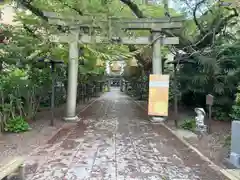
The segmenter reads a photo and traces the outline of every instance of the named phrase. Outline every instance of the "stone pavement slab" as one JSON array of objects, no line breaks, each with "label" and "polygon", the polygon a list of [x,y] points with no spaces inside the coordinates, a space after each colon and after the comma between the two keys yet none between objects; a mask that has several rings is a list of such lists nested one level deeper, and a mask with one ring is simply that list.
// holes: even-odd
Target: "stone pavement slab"
[{"label": "stone pavement slab", "polygon": [[105,94],[94,103],[90,107],[80,114],[82,121],[65,129],[59,138],[56,138],[44,146],[36,149],[26,162],[26,172],[27,180],[108,180],[226,180],[226,178],[209,168],[209,164],[201,160],[199,156],[183,144],[165,128],[160,125],[154,125],[149,122],[146,112],[141,109],[128,97],[116,89],[111,92]]}]

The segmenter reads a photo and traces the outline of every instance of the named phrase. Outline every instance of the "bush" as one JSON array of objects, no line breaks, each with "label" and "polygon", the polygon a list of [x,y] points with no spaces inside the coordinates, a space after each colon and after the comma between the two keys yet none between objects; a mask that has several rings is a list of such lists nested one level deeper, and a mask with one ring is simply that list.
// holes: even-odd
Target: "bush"
[{"label": "bush", "polygon": [[28,131],[30,128],[29,124],[27,123],[23,117],[19,116],[8,120],[5,125],[4,130],[7,132],[11,132],[16,133]]},{"label": "bush", "polygon": [[236,94],[235,103],[232,107],[232,111],[230,115],[231,119],[232,118],[231,120],[240,120],[240,94],[239,90],[240,92],[240,87],[238,87],[238,92]]},{"label": "bush", "polygon": [[233,120],[240,120],[240,106],[238,105],[234,105],[232,108],[232,114],[231,112],[230,116],[232,119]]},{"label": "bush", "polygon": [[220,121],[228,121],[229,119],[229,114],[223,109],[225,108],[216,107],[214,108],[213,109],[213,115],[215,118],[216,119]]},{"label": "bush", "polygon": [[224,145],[222,146],[226,147],[230,147],[231,145],[231,135],[230,135],[226,137],[225,140]]},{"label": "bush", "polygon": [[195,119],[188,119],[184,120],[184,121],[180,126],[181,128],[186,130],[195,131],[196,126],[196,122]]}]

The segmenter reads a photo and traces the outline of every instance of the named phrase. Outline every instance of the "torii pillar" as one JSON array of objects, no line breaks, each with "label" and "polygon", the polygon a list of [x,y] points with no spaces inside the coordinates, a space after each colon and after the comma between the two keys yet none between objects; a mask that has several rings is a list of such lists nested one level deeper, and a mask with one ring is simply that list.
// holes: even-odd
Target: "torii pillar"
[{"label": "torii pillar", "polygon": [[152,73],[155,74],[160,74],[164,73],[162,71],[163,68],[161,56],[161,40],[160,36],[161,38],[161,33],[159,32],[152,32],[153,39],[154,41],[152,46],[153,48],[152,65]]},{"label": "torii pillar", "polygon": [[68,71],[68,84],[67,97],[66,114],[64,118],[64,120],[69,121],[77,121],[78,119],[78,118],[76,114],[76,105],[77,93],[78,75],[78,67],[79,51],[78,46],[79,32],[77,31],[71,31],[71,35],[75,36],[72,41],[69,42],[69,52]]},{"label": "torii pillar", "polygon": [[[163,66],[161,54],[161,43],[162,45],[161,39],[162,41],[161,32],[159,31],[152,31],[152,36],[154,43],[153,41],[152,47],[153,51],[152,58],[152,74],[163,74]],[[165,120],[165,117],[153,116],[152,118],[153,122],[160,122]]]}]

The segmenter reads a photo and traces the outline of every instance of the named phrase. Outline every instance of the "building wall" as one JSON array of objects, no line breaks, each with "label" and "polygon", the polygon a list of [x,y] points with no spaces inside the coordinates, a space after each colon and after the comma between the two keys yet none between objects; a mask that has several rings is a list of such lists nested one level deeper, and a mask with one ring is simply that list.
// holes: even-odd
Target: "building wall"
[{"label": "building wall", "polygon": [[27,14],[31,14],[31,12],[23,7],[18,3],[12,2],[14,3],[8,3],[1,6],[0,9],[1,14],[0,23],[4,24],[13,25],[20,25],[20,23],[18,22],[14,22],[14,19],[16,15],[16,12],[23,12],[23,11]]},{"label": "building wall", "polygon": [[16,22],[14,22],[13,23],[14,17],[16,13],[14,6],[10,4],[8,4],[4,5],[1,9],[1,13],[2,13],[0,21],[0,23],[12,25],[16,24]]}]

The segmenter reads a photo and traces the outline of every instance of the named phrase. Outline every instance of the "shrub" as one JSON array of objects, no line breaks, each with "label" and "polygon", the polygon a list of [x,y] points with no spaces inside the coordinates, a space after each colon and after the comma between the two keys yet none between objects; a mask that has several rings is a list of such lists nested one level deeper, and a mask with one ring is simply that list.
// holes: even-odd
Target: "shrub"
[{"label": "shrub", "polygon": [[223,109],[225,108],[216,107],[214,108],[213,109],[213,115],[217,120],[222,121],[228,121],[229,119],[229,113],[228,113]]},{"label": "shrub", "polygon": [[188,119],[184,120],[184,121],[180,126],[181,128],[186,130],[195,131],[196,126],[196,122],[195,119]]},{"label": "shrub", "polygon": [[30,129],[29,125],[25,120],[23,117],[19,116],[8,120],[5,125],[4,130],[7,132],[11,132],[16,133],[28,131]]},{"label": "shrub", "polygon": [[238,105],[233,105],[232,110],[232,114],[231,112],[230,116],[232,119],[233,120],[240,120],[240,106]]},{"label": "shrub", "polygon": [[222,146],[226,147],[230,147],[231,145],[231,135],[230,135],[226,137],[224,143],[224,145]]},{"label": "shrub", "polygon": [[240,120],[240,87],[238,87],[238,92],[236,94],[235,104],[232,106],[232,111],[230,115],[230,116],[232,119],[233,120]]}]

